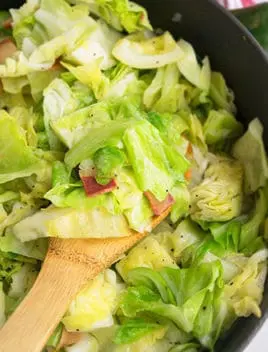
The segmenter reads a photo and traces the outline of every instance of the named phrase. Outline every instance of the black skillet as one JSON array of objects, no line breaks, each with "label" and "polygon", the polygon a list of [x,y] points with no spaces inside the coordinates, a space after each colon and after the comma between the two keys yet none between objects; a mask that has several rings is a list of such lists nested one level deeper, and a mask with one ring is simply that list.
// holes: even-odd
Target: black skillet
[{"label": "black skillet", "polygon": [[[234,90],[239,113],[240,120],[246,123],[258,115],[264,126],[266,147],[268,148],[268,60],[259,45],[244,27],[231,15],[212,0],[137,0],[135,1],[146,7],[154,28],[162,28],[169,31],[177,38],[182,37],[192,43],[200,56],[205,55],[209,56],[214,70],[221,71],[227,80],[230,87]],[[253,317],[245,319],[240,319],[226,335],[220,340],[216,346],[215,352],[242,352],[268,318],[268,282],[265,295],[262,305],[263,316],[260,320]],[[1,0],[0,9],[7,9],[11,7],[17,7],[24,1],[8,0]],[[268,347],[263,345],[263,351],[257,352],[264,352]]]}]

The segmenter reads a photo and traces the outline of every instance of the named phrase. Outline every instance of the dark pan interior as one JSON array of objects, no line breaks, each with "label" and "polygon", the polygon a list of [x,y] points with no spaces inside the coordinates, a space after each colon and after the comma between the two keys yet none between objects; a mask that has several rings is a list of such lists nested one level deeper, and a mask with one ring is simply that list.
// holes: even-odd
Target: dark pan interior
[{"label": "dark pan interior", "polygon": [[[256,41],[252,37],[234,18],[212,0],[135,0],[147,8],[151,20],[155,28],[160,28],[168,30],[177,38],[182,37],[190,41],[201,56],[205,54],[210,56],[213,69],[221,71],[236,94],[236,102],[240,113],[239,118],[246,123],[258,115],[264,126],[266,147],[268,147],[268,60]],[[245,319],[240,319],[226,335],[216,346],[216,352],[242,352],[268,317],[268,284],[266,284],[266,292],[262,306],[263,316],[260,320],[252,317]],[[18,7],[23,1],[1,0],[0,8]]]}]

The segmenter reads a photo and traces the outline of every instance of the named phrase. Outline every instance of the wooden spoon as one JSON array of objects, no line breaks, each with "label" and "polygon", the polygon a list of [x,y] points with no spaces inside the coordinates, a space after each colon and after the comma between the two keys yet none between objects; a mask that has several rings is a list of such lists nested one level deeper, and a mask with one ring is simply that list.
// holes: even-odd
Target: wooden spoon
[{"label": "wooden spoon", "polygon": [[[100,239],[65,239],[51,238],[48,252],[39,275],[35,283],[30,292],[4,325],[0,332],[0,352],[40,352],[53,332],[67,310],[71,301],[87,282],[95,277],[106,268],[111,266],[120,256],[148,234],[146,233],[139,233],[129,230],[128,237]],[[152,228],[156,227],[169,213],[170,208],[157,217],[153,217]]]}]

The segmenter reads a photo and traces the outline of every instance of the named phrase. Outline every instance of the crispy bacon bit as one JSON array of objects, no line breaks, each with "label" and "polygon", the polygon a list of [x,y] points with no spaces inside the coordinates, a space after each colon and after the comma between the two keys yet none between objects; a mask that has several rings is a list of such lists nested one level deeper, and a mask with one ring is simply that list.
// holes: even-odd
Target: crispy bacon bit
[{"label": "crispy bacon bit", "polygon": [[87,195],[87,196],[91,197],[106,193],[111,191],[116,188],[117,185],[114,179],[109,182],[108,184],[104,185],[102,185],[98,184],[95,178],[91,176],[82,176],[81,179],[83,183],[84,188]]},{"label": "crispy bacon bit", "polygon": [[151,192],[147,191],[143,193],[147,198],[155,215],[159,216],[160,215],[171,206],[175,202],[174,199],[170,193],[167,196],[164,201],[158,201],[154,195]]},{"label": "crispy bacon bit", "polygon": [[0,64],[4,64],[6,59],[14,54],[17,50],[16,46],[13,41],[7,38],[0,42]]},{"label": "crispy bacon bit", "polygon": [[54,63],[49,69],[49,71],[56,71],[61,69],[62,67],[61,63],[60,65],[60,61],[58,58]]},{"label": "crispy bacon bit", "polygon": [[3,22],[3,28],[7,29],[11,29],[12,27],[12,18],[11,17],[9,18]]},{"label": "crispy bacon bit", "polygon": [[[191,143],[189,141],[188,146],[186,151],[186,155],[185,155],[188,160],[191,161],[193,160],[193,148]],[[189,169],[185,172],[184,176],[187,181],[190,181],[192,176],[192,170],[191,168]]]},{"label": "crispy bacon bit", "polygon": [[187,149],[186,154],[187,159],[191,159],[193,156],[193,151],[192,144],[189,142]]},{"label": "crispy bacon bit", "polygon": [[192,177],[192,169],[188,169],[185,173],[184,176],[187,181],[190,181]]}]

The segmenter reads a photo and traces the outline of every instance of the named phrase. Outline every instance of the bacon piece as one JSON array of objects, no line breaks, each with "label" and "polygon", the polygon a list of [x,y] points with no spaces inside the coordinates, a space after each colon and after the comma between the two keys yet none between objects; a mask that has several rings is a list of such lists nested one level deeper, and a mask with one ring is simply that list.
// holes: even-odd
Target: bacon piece
[{"label": "bacon piece", "polygon": [[11,29],[12,27],[12,18],[11,17],[7,19],[3,22],[3,28],[7,29]]},{"label": "bacon piece", "polygon": [[192,159],[193,155],[193,151],[192,144],[189,142],[186,153],[186,158],[188,159]]},{"label": "bacon piece", "polygon": [[158,201],[154,195],[149,191],[147,191],[143,193],[147,198],[155,215],[159,216],[160,215],[172,205],[175,201],[171,194],[169,193],[165,199],[166,200],[160,201]]},{"label": "bacon piece", "polygon": [[91,197],[106,193],[111,191],[116,188],[117,185],[114,179],[112,179],[109,183],[105,185],[101,185],[97,183],[96,179],[92,176],[82,176],[81,179],[83,183],[84,188],[87,195],[87,196]]},{"label": "bacon piece", "polygon": [[6,59],[7,58],[13,55],[17,50],[16,46],[13,41],[7,38],[0,42],[0,64],[4,64]]},{"label": "bacon piece", "polygon": [[187,181],[190,181],[192,177],[192,169],[191,168],[189,169],[185,172],[184,176]]},{"label": "bacon piece", "polygon": [[49,71],[57,71],[63,68],[62,67],[62,66],[59,59],[56,59],[56,60],[53,65],[49,68]]},{"label": "bacon piece", "polygon": [[[188,146],[186,151],[186,155],[185,155],[187,159],[191,162],[193,159],[193,148],[191,143],[189,141]],[[192,169],[190,168],[185,172],[184,176],[187,181],[190,181],[192,177]]]}]

